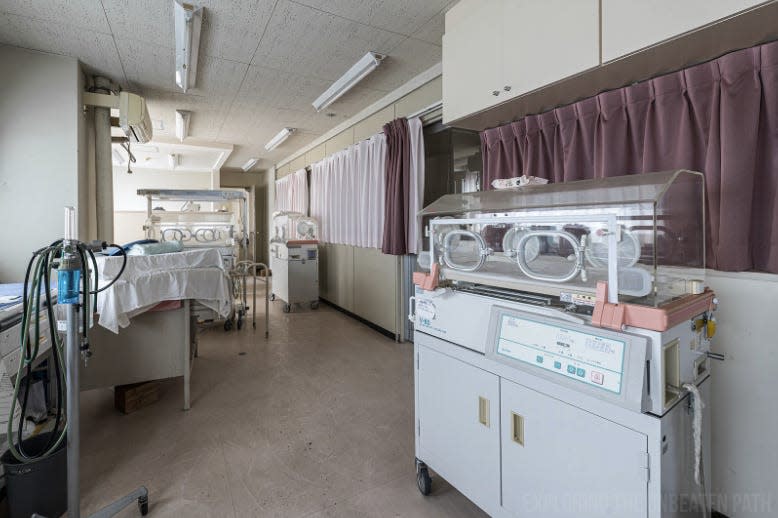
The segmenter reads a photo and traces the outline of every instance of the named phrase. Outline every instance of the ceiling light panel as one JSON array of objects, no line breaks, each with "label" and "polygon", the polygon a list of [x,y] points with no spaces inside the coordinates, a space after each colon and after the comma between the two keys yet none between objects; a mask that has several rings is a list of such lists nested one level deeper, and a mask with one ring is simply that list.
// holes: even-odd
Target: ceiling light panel
[{"label": "ceiling light panel", "polygon": [[361,81],[379,66],[385,56],[372,52],[368,52],[343,75],[338,79],[323,93],[312,103],[317,112],[322,110],[330,105]]},{"label": "ceiling light panel", "polygon": [[265,150],[270,151],[274,149],[280,145],[286,140],[295,132],[295,128],[285,127],[277,134],[265,145]]},{"label": "ceiling light panel", "polygon": [[260,160],[257,158],[251,158],[240,168],[245,172],[246,172],[253,168],[258,162]]},{"label": "ceiling light panel", "polygon": [[174,12],[175,64],[175,82],[184,93],[196,85],[196,79],[200,40],[200,36],[203,14],[203,7],[196,8],[179,0],[173,0]]},{"label": "ceiling light panel", "polygon": [[175,115],[175,128],[176,136],[182,143],[189,135],[189,128],[191,116],[191,112],[186,110],[176,110]]}]

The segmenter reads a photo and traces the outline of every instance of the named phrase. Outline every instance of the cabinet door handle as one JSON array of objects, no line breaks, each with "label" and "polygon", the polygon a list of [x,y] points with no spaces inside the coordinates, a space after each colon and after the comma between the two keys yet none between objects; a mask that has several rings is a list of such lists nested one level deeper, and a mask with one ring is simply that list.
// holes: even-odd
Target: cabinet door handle
[{"label": "cabinet door handle", "polygon": [[511,411],[511,437],[512,441],[518,444],[523,447],[524,445],[524,417]]},{"label": "cabinet door handle", "polygon": [[498,90],[493,90],[492,93],[493,96],[498,96],[500,93],[500,91]]},{"label": "cabinet door handle", "polygon": [[478,415],[479,423],[487,427],[490,427],[489,413],[490,407],[489,400],[483,397],[479,396],[478,401]]}]

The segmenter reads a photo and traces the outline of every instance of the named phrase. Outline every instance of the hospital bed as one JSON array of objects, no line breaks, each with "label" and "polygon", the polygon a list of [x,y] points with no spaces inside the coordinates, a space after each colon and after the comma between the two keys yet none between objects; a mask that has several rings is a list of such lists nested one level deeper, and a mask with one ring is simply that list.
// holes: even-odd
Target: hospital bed
[{"label": "hospital bed", "polygon": [[[99,294],[96,308],[99,318],[89,334],[91,354],[88,360],[88,368],[82,369],[81,388],[85,390],[182,376],[184,380],[184,410],[190,407],[190,375],[193,358],[196,354],[196,322],[191,309],[194,301],[209,308],[224,318],[231,312],[231,285],[219,251],[215,249],[200,249],[175,253],[145,256],[129,256],[124,271],[118,281],[107,290]],[[97,257],[101,285],[106,284],[120,273],[122,257]]]}]

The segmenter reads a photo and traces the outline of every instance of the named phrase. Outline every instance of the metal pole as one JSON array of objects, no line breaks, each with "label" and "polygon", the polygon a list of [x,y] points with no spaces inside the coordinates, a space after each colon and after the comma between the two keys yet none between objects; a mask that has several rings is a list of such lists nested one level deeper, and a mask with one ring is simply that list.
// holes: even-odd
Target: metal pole
[{"label": "metal pole", "polygon": [[[114,227],[113,222],[113,175],[111,129],[111,119],[110,108],[100,107],[94,107],[95,148],[96,192],[96,209],[97,235],[103,240],[112,243]],[[101,77],[95,77],[95,91],[107,94],[111,94],[116,88],[109,79]]]},{"label": "metal pole", "polygon": [[80,518],[79,453],[80,434],[79,425],[79,399],[80,395],[79,384],[79,335],[78,304],[69,304],[66,308],[67,312],[66,317],[67,330],[66,337],[66,387],[67,391],[66,400],[67,410],[66,408],[68,430],[67,435],[67,484],[68,518]]}]

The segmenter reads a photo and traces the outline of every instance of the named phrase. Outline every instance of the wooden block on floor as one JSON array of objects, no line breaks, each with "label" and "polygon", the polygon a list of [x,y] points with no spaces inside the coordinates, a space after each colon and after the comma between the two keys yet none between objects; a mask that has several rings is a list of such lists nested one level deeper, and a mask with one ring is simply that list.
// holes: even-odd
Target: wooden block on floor
[{"label": "wooden block on floor", "polygon": [[114,396],[115,408],[126,415],[156,402],[160,397],[160,382],[153,381],[147,382],[116,386]]}]

